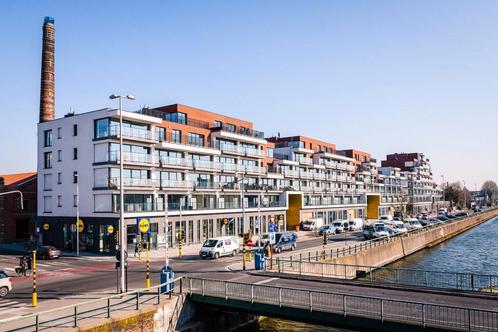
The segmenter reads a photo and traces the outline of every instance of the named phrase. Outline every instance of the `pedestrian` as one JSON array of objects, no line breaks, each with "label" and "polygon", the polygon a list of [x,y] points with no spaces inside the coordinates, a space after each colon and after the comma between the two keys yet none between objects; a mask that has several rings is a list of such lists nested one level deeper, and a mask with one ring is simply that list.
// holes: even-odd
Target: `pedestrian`
[{"label": "pedestrian", "polygon": [[138,253],[139,249],[138,248],[138,244],[139,243],[135,242],[134,255],[134,257],[136,257]]}]

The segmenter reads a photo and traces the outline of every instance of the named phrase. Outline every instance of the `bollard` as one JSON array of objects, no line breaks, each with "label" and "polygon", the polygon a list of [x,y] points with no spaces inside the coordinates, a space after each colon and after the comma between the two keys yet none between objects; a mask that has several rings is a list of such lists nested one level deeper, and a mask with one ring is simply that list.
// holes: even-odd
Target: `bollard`
[{"label": "bollard", "polygon": [[37,300],[36,281],[36,250],[32,252],[33,257],[32,260],[33,267],[32,265],[33,271],[33,282],[32,301],[32,306],[35,307],[37,306]]},{"label": "bollard", "polygon": [[311,252],[308,252],[308,262],[311,262]]},{"label": "bollard", "polygon": [[290,259],[290,266],[292,269],[293,265],[293,259],[291,254]]},{"label": "bollard", "polygon": [[146,242],[146,280],[145,285],[146,283],[146,288],[150,288],[150,269],[149,252],[149,242]]},{"label": "bollard", "polygon": [[318,261],[318,249],[316,252],[315,260]]}]

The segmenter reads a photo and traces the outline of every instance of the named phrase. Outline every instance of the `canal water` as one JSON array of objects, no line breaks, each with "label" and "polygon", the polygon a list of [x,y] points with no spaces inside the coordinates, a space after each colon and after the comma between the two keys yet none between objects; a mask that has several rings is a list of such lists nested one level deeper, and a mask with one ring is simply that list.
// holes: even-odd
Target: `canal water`
[{"label": "canal water", "polygon": [[[455,271],[482,274],[493,274],[498,275],[498,218],[494,218],[472,229],[446,241],[429,249],[422,250],[407,257],[390,264],[389,267],[396,268],[405,268],[453,272]],[[245,332],[254,332],[258,331],[273,332],[309,332],[313,331],[322,332],[328,332],[351,331],[346,330],[277,319],[269,318],[261,320],[256,324],[243,330]]]}]

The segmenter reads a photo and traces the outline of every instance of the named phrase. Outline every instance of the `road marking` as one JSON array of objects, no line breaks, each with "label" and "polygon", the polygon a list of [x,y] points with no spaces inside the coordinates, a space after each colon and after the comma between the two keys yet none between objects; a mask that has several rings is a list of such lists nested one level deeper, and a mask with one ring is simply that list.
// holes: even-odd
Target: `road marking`
[{"label": "road marking", "polygon": [[276,277],[272,278],[271,278],[263,280],[262,279],[261,281],[254,283],[259,285],[271,282],[280,279]]}]

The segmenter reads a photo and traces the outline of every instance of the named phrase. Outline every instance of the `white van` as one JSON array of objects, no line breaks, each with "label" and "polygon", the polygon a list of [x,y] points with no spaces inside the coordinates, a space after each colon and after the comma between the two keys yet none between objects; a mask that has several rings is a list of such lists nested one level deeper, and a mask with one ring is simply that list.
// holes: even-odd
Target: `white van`
[{"label": "white van", "polygon": [[423,228],[423,227],[418,220],[419,219],[413,218],[409,218],[409,219],[405,221],[406,228],[409,230],[416,229],[418,229]]},{"label": "white van", "polygon": [[319,230],[322,225],[323,227],[324,222],[322,218],[312,218],[314,219],[309,219],[303,223],[303,230],[312,231],[317,231]]},{"label": "white van", "polygon": [[408,232],[408,230],[405,224],[401,221],[393,220],[394,221],[386,222],[385,223],[386,225],[390,227],[394,230],[396,234],[403,234]]},{"label": "white van", "polygon": [[362,230],[363,226],[363,219],[359,218],[355,218],[355,219],[348,220],[348,230],[351,231],[357,231]]},{"label": "white van", "polygon": [[229,255],[234,256],[238,253],[239,249],[239,238],[234,236],[226,236],[222,237],[211,238],[207,239],[200,250],[199,255],[202,259],[208,258],[212,258],[216,259],[220,257]]}]

